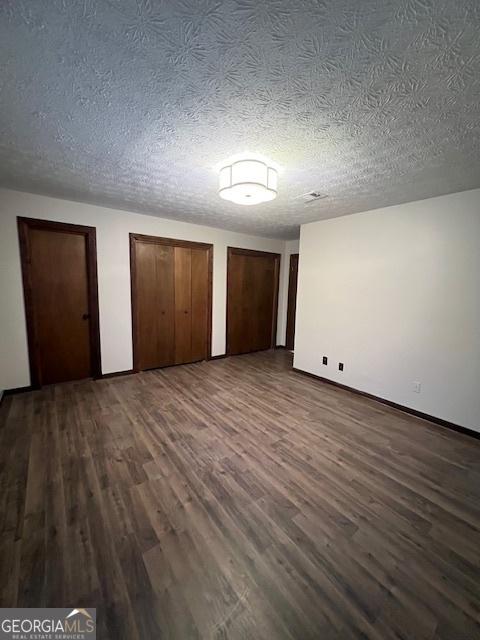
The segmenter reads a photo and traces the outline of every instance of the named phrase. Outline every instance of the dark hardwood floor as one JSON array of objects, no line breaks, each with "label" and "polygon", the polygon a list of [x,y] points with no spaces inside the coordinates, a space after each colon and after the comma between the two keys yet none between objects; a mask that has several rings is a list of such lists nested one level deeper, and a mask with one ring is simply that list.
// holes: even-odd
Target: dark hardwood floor
[{"label": "dark hardwood floor", "polygon": [[39,391],[5,398],[0,409],[1,520],[0,567],[0,606],[97,607],[98,639],[266,639],[324,640],[356,638],[422,640],[473,640],[480,637],[480,442],[291,371],[291,355],[277,350],[103,380],[61,384]]}]

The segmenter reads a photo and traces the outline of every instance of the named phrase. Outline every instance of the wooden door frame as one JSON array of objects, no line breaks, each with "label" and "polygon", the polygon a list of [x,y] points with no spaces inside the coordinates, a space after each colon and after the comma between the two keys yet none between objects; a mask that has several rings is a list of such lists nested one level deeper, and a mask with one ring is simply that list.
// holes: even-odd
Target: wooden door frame
[{"label": "wooden door frame", "polygon": [[213,283],[213,244],[167,238],[134,233],[129,233],[130,251],[130,271],[131,293],[132,335],[133,359],[133,371],[137,374],[140,370],[139,364],[138,343],[138,311],[137,298],[136,275],[137,267],[136,263],[135,246],[136,242],[139,242],[194,249],[203,249],[207,251],[208,265],[207,306],[207,360],[211,359],[212,339],[212,315]]},{"label": "wooden door frame", "polygon": [[88,292],[90,341],[90,359],[92,378],[101,378],[101,361],[99,319],[98,290],[96,239],[96,228],[87,226],[18,216],[17,221],[25,307],[31,386],[37,389],[41,387],[41,366],[34,312],[31,271],[30,266],[30,254],[29,231],[34,230],[67,233],[84,236],[86,241],[87,283]]},{"label": "wooden door frame", "polygon": [[271,334],[270,348],[276,347],[276,340],[278,315],[279,282],[280,272],[281,254],[277,253],[253,250],[228,246],[227,251],[226,304],[226,356],[231,355],[231,347],[229,343],[229,285],[230,263],[232,255],[243,255],[253,257],[270,257],[274,259],[274,284],[273,311]]},{"label": "wooden door frame", "polygon": [[[289,347],[287,343],[289,325],[289,321],[290,315],[289,316],[290,302],[291,271],[292,263],[292,259],[295,258],[297,259],[297,288],[295,300],[295,307],[296,305],[296,301],[298,293],[298,269],[299,253],[290,253],[289,268],[289,274],[287,290],[287,312],[286,325],[285,346],[288,350]],[[294,333],[293,339],[295,336],[295,330]]]}]

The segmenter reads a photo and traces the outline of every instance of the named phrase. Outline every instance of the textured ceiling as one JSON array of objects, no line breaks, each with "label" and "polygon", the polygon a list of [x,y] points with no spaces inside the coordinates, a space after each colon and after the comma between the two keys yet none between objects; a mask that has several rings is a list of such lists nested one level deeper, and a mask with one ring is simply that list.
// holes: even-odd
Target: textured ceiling
[{"label": "textured ceiling", "polygon": [[[274,237],[296,237],[300,223],[480,186],[480,0],[0,0],[0,185],[8,187]],[[245,208],[218,199],[217,176],[211,168],[225,157],[247,150],[266,154],[284,168],[276,201]],[[329,197],[306,206],[294,197],[313,189],[327,193]]]}]

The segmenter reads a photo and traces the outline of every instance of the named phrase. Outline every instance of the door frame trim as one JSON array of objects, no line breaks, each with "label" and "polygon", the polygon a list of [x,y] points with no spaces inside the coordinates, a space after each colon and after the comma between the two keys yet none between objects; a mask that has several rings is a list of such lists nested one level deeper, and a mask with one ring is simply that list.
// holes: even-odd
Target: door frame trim
[{"label": "door frame trim", "polygon": [[136,242],[139,242],[194,249],[203,249],[207,251],[208,265],[207,304],[208,315],[207,318],[207,360],[211,360],[212,342],[212,311],[213,289],[213,244],[146,235],[134,233],[129,233],[130,255],[130,268],[131,302],[132,334],[133,364],[133,372],[138,373],[140,370],[139,366],[138,341],[137,337],[138,331],[137,298],[136,276],[137,264],[136,266],[135,246]]},{"label": "door frame trim", "polygon": [[55,232],[67,233],[84,236],[86,241],[87,281],[88,293],[89,313],[91,372],[93,378],[99,378],[101,374],[101,357],[99,319],[98,288],[96,239],[96,228],[87,226],[18,216],[17,221],[24,297],[31,386],[36,389],[41,388],[41,370],[34,314],[30,260],[29,231],[34,229]]},{"label": "door frame trim", "polygon": [[279,283],[280,277],[281,254],[272,252],[268,252],[227,246],[227,262],[226,285],[226,355],[231,356],[231,347],[229,343],[229,294],[228,296],[229,286],[230,260],[232,255],[244,255],[254,257],[270,257],[274,259],[274,280],[273,315],[272,322],[270,348],[275,348],[276,344],[276,340],[278,317]]}]

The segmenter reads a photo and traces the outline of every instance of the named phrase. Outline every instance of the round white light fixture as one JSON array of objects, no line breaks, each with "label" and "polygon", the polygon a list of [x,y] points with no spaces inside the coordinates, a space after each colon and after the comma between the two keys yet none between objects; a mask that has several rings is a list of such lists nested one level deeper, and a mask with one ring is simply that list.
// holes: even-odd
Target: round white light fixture
[{"label": "round white light fixture", "polygon": [[253,205],[272,200],[277,196],[278,172],[267,160],[251,158],[239,159],[222,164],[219,173],[219,188],[218,192],[221,198],[242,205]]}]

